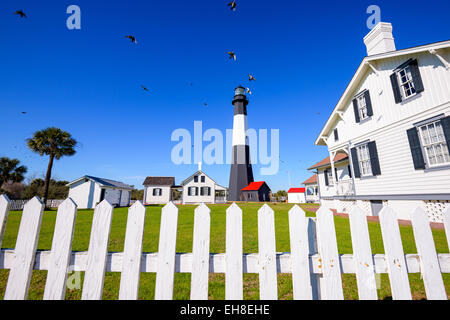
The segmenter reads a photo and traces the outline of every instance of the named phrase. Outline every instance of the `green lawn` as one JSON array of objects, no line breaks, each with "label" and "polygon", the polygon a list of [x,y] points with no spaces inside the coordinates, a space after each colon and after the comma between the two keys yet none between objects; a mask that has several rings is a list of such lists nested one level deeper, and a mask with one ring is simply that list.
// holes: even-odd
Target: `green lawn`
[{"label": "green lawn", "polygon": [[[243,211],[244,253],[258,253],[257,224],[257,210],[262,206],[259,204],[239,204]],[[225,253],[225,221],[227,205],[211,205],[211,237],[210,252],[217,253]],[[195,206],[180,206],[177,242],[177,252],[192,252],[192,243],[194,214]],[[161,211],[162,206],[148,206],[147,211],[146,223],[143,242],[143,252],[154,252],[158,251],[158,245]],[[270,204],[275,211],[276,246],[277,252],[290,252],[288,225],[288,212],[292,205],[286,204]],[[73,251],[87,251],[89,242],[91,225],[93,216],[93,210],[78,210],[74,236]],[[119,208],[114,210],[109,246],[109,252],[119,252],[123,251],[128,208]],[[43,217],[38,246],[38,250],[50,250],[57,211],[46,211]],[[339,253],[344,254],[351,254],[352,250],[348,218],[334,217],[335,221]],[[20,222],[21,212],[13,211],[9,215],[2,248],[14,248]],[[46,271],[40,271],[34,270],[29,291],[29,299],[42,299],[45,285]],[[225,299],[225,279],[224,274],[211,274],[209,285],[209,299]],[[174,299],[189,299],[190,289],[190,274],[179,274],[175,274]],[[120,273],[112,273],[106,272],[103,299],[118,299]],[[142,273],[139,294],[139,299],[153,299],[156,275],[152,273]],[[258,274],[244,274],[244,299],[259,299]],[[379,223],[369,222],[369,229],[373,253],[384,253]],[[287,274],[278,274],[279,299],[292,299],[292,287],[291,276]],[[358,299],[355,275],[343,275],[344,294],[346,299]],[[405,253],[416,253],[412,227],[400,226]],[[414,299],[422,299],[426,297],[420,274],[410,274],[410,281]],[[441,253],[449,253],[444,230],[433,230],[437,251]],[[391,299],[388,276],[384,274],[380,276],[381,286],[378,292],[380,299]],[[8,270],[0,270],[0,294],[3,298],[9,272]],[[66,299],[81,299],[81,289],[68,290],[66,294]],[[447,294],[450,294],[450,274],[443,274]],[[314,216],[314,212],[306,211],[308,216]],[[83,273],[81,273],[81,286],[83,278]],[[314,206],[309,204],[304,207]]]}]

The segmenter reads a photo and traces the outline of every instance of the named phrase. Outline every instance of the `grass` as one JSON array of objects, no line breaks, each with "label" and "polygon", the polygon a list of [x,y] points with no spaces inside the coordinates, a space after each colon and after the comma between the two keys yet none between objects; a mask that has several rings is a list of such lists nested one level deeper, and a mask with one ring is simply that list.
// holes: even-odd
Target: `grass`
[{"label": "grass", "polygon": [[[247,253],[258,253],[257,212],[261,204],[239,204],[243,211],[243,250]],[[192,252],[193,223],[195,206],[180,206],[176,248],[177,252]],[[225,253],[225,222],[227,205],[211,205],[211,229],[210,252],[217,253]],[[157,252],[161,213],[161,206],[148,206],[143,241],[143,252]],[[288,225],[288,212],[292,205],[286,204],[270,204],[275,211],[276,246],[277,252],[290,252]],[[93,210],[78,210],[72,251],[84,251],[88,249],[93,214]],[[123,251],[128,208],[119,208],[114,210],[108,250],[113,253]],[[352,249],[349,222],[347,218],[335,217],[335,222],[339,254],[352,254]],[[56,217],[56,211],[45,211],[38,243],[38,250],[50,250]],[[2,245],[3,248],[14,248],[20,222],[21,212],[13,211],[9,215]],[[46,280],[46,271],[33,270],[28,299],[42,299]],[[174,299],[190,299],[190,274],[176,273],[175,277],[174,290]],[[103,299],[118,299],[120,273],[107,272],[105,276]],[[225,274],[210,274],[209,291],[209,299],[225,299]],[[142,273],[139,292],[139,299],[154,299],[156,273]],[[252,300],[259,299],[259,280],[257,274],[244,274],[244,299]],[[368,222],[373,254],[384,253],[380,227],[377,222]],[[278,294],[280,299],[292,299],[292,279],[290,274],[278,274]],[[412,228],[408,226],[400,226],[405,253],[417,253]],[[343,279],[344,295],[345,299],[358,299],[355,275],[344,274]],[[418,274],[410,274],[410,282],[414,299],[422,299],[426,298],[423,282]],[[438,253],[448,253],[449,251],[443,230],[432,230]],[[380,284],[378,295],[380,299],[391,299],[391,294],[388,276],[383,274],[378,277]],[[0,270],[0,297],[3,298],[8,276],[10,270]],[[68,289],[66,293],[66,299],[76,300],[81,298],[81,289]],[[69,279],[74,283],[78,282],[82,286],[84,273],[69,273]],[[447,293],[450,293],[450,274],[443,275]],[[314,205],[303,205],[308,216],[315,216],[313,212],[306,210]]]}]

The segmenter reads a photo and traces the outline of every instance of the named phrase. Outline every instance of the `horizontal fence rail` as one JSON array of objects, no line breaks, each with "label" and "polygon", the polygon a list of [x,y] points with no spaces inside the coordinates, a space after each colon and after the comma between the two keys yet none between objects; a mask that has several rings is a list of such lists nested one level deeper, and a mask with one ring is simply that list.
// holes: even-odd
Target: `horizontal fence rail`
[{"label": "horizontal fence rail", "polygon": [[[45,300],[64,300],[68,273],[71,267],[75,266],[75,270],[85,272],[82,294],[83,300],[97,300],[102,298],[105,272],[121,272],[119,299],[138,299],[140,273],[156,273],[155,299],[173,299],[174,273],[191,273],[191,299],[204,300],[208,298],[208,273],[225,273],[225,299],[243,300],[243,274],[252,273],[259,275],[260,296],[261,300],[274,300],[278,298],[277,285],[277,273],[292,274],[293,288],[293,298],[299,300],[322,299],[343,300],[342,274],[355,274],[359,298],[363,300],[378,300],[375,274],[388,274],[392,292],[393,299],[408,300],[412,298],[408,277],[408,273],[422,273],[427,299],[447,300],[442,273],[450,273],[450,253],[437,255],[429,222],[424,211],[418,208],[411,213],[413,229],[418,254],[404,254],[396,214],[389,206],[380,211],[380,222],[385,254],[372,254],[366,216],[357,206],[353,208],[349,215],[353,254],[338,254],[336,235],[332,211],[323,207],[317,211],[316,218],[306,217],[304,211],[296,205],[289,212],[290,253],[276,252],[275,240],[274,211],[265,203],[258,212],[258,253],[243,253],[242,210],[234,203],[226,210],[226,253],[210,254],[210,210],[204,203],[196,208],[194,219],[193,253],[175,253],[178,221],[178,208],[171,202],[162,209],[158,253],[142,253],[142,245],[146,207],[138,200],[129,210],[123,252],[108,252],[107,247],[111,226],[113,207],[105,200],[95,207],[88,252],[72,252],[73,233],[77,211],[76,205],[70,198],[59,204],[51,251],[36,251],[44,206],[37,196],[24,205],[15,249],[1,249],[0,254],[0,269],[10,269],[4,298],[10,300],[22,300],[27,298],[32,270],[48,270],[44,296]],[[0,195],[0,245],[2,240],[11,203],[5,195]],[[450,207],[444,214],[444,224],[447,242],[450,238]]]}]

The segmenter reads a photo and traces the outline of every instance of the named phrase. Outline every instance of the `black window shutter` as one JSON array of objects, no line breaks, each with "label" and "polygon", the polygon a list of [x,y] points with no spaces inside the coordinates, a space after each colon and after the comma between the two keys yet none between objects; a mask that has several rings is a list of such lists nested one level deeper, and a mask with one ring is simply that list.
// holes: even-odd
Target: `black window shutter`
[{"label": "black window shutter", "polygon": [[378,155],[377,151],[376,142],[374,141],[368,143],[368,146],[370,158],[371,163],[372,173],[374,176],[380,175],[381,173]]},{"label": "black window shutter", "polygon": [[204,194],[204,187],[201,187],[200,190],[200,195],[203,196]]},{"label": "black window shutter", "polygon": [[191,187],[188,187],[188,196],[191,196],[192,195],[192,191]]},{"label": "black window shutter", "polygon": [[368,117],[373,116],[373,110],[370,95],[369,90],[368,90],[364,92],[364,94],[367,110]]},{"label": "black window shutter", "polygon": [[357,98],[353,99],[353,108],[354,106],[355,119],[356,123],[359,123],[360,122],[360,118],[359,113]]},{"label": "black window shutter", "polygon": [[395,103],[400,103],[402,100],[399,86],[398,82],[397,73],[394,72],[390,77],[393,90],[395,101]]},{"label": "black window shutter", "polygon": [[338,176],[338,172],[336,166],[335,169],[335,176],[336,182],[339,181]]},{"label": "black window shutter", "polygon": [[211,187],[208,187],[208,196],[212,195],[211,194]]},{"label": "black window shutter", "polygon": [[446,140],[449,151],[450,151],[450,116],[442,119],[441,120],[441,125],[443,129],[445,138]]},{"label": "black window shutter", "polygon": [[425,163],[419,137],[418,132],[416,128],[412,128],[412,129],[407,130],[407,134],[410,146],[412,156],[414,165],[415,170],[425,169]]},{"label": "black window shutter", "polygon": [[327,186],[329,186],[328,174],[328,170],[327,168],[324,172],[325,184]]},{"label": "black window shutter", "polygon": [[359,165],[358,157],[356,148],[352,148],[351,150],[351,154],[352,158],[354,172],[355,178],[360,178],[361,176]]},{"label": "black window shutter", "polygon": [[423,92],[424,91],[424,87],[420,72],[417,60],[413,60],[410,64],[410,68],[412,77],[413,79],[414,87],[417,93]]},{"label": "black window shutter", "polygon": [[334,129],[334,137],[335,141],[338,141],[339,139],[338,133],[338,129],[336,129],[338,128]]}]

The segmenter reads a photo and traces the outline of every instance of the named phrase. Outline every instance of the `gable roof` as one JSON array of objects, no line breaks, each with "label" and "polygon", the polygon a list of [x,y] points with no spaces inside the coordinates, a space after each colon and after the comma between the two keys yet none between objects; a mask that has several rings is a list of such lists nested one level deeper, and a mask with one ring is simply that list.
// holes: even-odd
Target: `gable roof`
[{"label": "gable roof", "polygon": [[147,177],[144,182],[143,185],[148,186],[148,185],[163,186],[174,186],[175,184],[175,178],[173,177]]},{"label": "gable roof", "polygon": [[258,191],[264,184],[270,189],[266,183],[264,182],[266,181],[261,181],[259,182],[252,182],[246,187],[241,190],[244,191]]},{"label": "gable roof", "polygon": [[202,171],[200,170],[197,171],[182,182],[181,185],[182,186],[188,183],[188,181],[190,181],[194,176],[198,175],[202,175],[206,176],[210,179],[217,185],[217,183],[210,177]]},{"label": "gable roof", "polygon": [[317,184],[317,174],[314,174],[314,175],[303,182],[302,184]]},{"label": "gable roof", "polygon": [[84,176],[69,183],[66,185],[68,186],[72,185],[84,179],[88,179],[95,182],[100,184],[102,186],[115,188],[131,190],[134,189],[133,186],[126,184],[122,182],[108,179],[107,179],[86,175]]},{"label": "gable roof", "polygon": [[287,193],[305,193],[306,189],[307,188],[290,188]]},{"label": "gable roof", "polygon": [[[307,169],[310,170],[315,169],[320,167],[329,166],[331,165],[330,158],[330,156],[328,156],[328,157],[315,164],[309,168]],[[337,163],[346,161],[348,159],[348,155],[347,155],[343,153],[338,153],[335,155],[334,162],[335,163]],[[316,183],[317,181],[317,176],[316,178]]]},{"label": "gable roof", "polygon": [[328,137],[334,123],[334,118],[339,117],[338,112],[340,111],[344,111],[347,106],[347,100],[353,97],[353,93],[365,75],[366,71],[371,70],[370,63],[380,60],[403,56],[403,55],[414,54],[423,52],[427,52],[431,50],[437,50],[450,47],[450,40],[438,42],[420,46],[373,55],[364,58],[356,71],[348,85],[321,131],[315,141],[315,145],[327,145],[323,139]]}]

